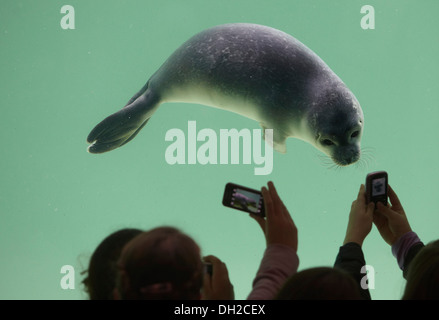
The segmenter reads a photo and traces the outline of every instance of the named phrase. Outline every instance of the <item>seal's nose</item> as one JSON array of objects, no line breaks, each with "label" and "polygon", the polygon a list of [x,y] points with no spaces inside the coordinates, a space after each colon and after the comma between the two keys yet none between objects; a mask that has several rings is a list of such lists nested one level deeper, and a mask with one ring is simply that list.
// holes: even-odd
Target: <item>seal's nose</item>
[{"label": "seal's nose", "polygon": [[358,161],[360,158],[361,153],[359,147],[355,145],[356,146],[350,145],[352,146],[343,147],[339,148],[333,158],[334,162],[341,166],[347,166],[352,164]]}]

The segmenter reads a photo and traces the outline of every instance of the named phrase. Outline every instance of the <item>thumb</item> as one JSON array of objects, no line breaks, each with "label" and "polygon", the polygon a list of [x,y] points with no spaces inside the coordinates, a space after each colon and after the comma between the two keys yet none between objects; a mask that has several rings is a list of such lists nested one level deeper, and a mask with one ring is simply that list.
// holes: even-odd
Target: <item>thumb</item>
[{"label": "thumb", "polygon": [[367,206],[366,210],[366,214],[369,216],[373,216],[373,215],[375,208],[375,204],[372,202],[370,202]]}]

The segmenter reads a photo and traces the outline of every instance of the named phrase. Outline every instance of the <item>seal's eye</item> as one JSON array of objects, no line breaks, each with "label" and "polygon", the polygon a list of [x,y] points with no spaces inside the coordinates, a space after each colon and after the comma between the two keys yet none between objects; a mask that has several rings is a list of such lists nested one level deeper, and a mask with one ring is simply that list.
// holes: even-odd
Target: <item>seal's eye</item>
[{"label": "seal's eye", "polygon": [[359,135],[359,131],[356,131],[351,134],[351,138],[354,138],[358,136]]},{"label": "seal's eye", "polygon": [[334,145],[334,141],[333,143],[332,141],[328,139],[324,139],[322,142],[323,145],[329,146]]}]

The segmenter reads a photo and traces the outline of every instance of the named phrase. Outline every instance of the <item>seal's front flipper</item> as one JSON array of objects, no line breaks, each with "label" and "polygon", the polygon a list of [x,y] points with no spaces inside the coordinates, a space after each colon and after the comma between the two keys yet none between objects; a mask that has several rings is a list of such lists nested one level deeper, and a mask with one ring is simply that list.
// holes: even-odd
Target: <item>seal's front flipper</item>
[{"label": "seal's front flipper", "polygon": [[148,91],[144,95],[140,95],[133,101],[119,111],[106,118],[95,127],[90,133],[87,138],[87,142],[91,144],[88,149],[88,152],[93,153],[102,153],[110,151],[125,144],[134,138],[147,122],[159,105]]},{"label": "seal's front flipper", "polygon": [[278,152],[282,153],[286,153],[286,143],[287,135],[286,135],[281,131],[276,129],[272,129],[269,131],[265,131],[269,128],[264,125],[265,124],[260,123],[260,124],[263,129],[263,137],[266,142],[275,150]]}]

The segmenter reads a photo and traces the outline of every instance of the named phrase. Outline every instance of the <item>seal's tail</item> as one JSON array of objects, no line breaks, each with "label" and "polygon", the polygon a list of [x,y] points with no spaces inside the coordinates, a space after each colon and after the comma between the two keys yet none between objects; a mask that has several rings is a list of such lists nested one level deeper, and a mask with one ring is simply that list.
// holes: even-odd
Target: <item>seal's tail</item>
[{"label": "seal's tail", "polygon": [[93,153],[102,153],[110,151],[123,145],[132,140],[146,124],[155,111],[159,104],[158,102],[148,90],[142,94],[139,93],[130,100],[126,106],[117,112],[111,115],[106,118],[92,129],[87,138],[87,142],[91,144],[88,148],[88,152]]}]

